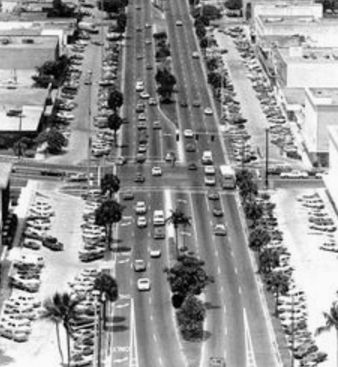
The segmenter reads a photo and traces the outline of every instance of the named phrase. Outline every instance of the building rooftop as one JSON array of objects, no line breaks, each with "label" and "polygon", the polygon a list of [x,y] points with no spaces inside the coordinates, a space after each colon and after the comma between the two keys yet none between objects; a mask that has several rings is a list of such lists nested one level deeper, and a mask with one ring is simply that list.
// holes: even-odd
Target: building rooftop
[{"label": "building rooftop", "polygon": [[262,45],[271,46],[271,45],[275,45],[282,48],[295,46],[299,46],[306,42],[306,37],[302,35],[297,34],[295,35],[265,35],[260,38]]},{"label": "building rooftop", "polygon": [[305,91],[306,94],[311,100],[315,105],[325,105],[338,106],[338,88],[306,88]]},{"label": "building rooftop", "polygon": [[317,63],[338,63],[338,48],[326,47],[320,47],[298,46],[300,47],[279,48],[279,52],[283,59],[287,62],[291,62],[312,63],[312,64]]},{"label": "building rooftop", "polygon": [[283,94],[287,104],[290,105],[304,105],[305,103],[305,89],[303,88],[284,88],[282,91]]},{"label": "building rooftop", "polygon": [[285,26],[286,25],[299,25],[303,24],[306,25],[310,23],[318,23],[319,21],[315,17],[311,16],[274,16],[260,15],[259,17],[264,24],[267,25]]},{"label": "building rooftop", "polygon": [[58,42],[58,36],[36,35],[30,35],[10,34],[12,35],[0,36],[0,48],[6,49],[17,48],[23,49],[24,48],[30,48],[35,49],[39,48],[48,49],[55,49],[56,45]]},{"label": "building rooftop", "polygon": [[12,169],[13,164],[8,162],[0,162],[0,189],[4,189],[7,187]]}]

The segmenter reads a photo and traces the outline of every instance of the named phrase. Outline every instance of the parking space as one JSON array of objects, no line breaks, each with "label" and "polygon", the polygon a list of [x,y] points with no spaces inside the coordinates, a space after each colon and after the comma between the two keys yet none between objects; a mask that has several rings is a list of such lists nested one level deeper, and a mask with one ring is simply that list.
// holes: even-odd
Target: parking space
[{"label": "parking space", "polygon": [[[323,325],[324,321],[322,313],[328,310],[332,301],[336,298],[338,269],[337,264],[337,220],[335,214],[325,193],[324,189],[288,189],[278,189],[271,197],[276,204],[276,214],[279,220],[279,225],[284,235],[284,242],[291,254],[291,264],[294,269],[294,277],[296,282],[305,293],[308,312],[308,328],[312,333],[319,326]],[[317,345],[321,351],[328,353],[329,357],[328,361],[320,365],[324,367],[336,365],[335,357],[336,339],[334,331],[316,337]]]}]

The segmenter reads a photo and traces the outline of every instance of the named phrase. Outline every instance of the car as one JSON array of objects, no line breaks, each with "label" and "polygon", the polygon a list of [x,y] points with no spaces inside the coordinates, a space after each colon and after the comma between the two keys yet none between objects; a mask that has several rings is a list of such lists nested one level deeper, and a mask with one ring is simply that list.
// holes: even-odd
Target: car
[{"label": "car", "polygon": [[207,195],[209,200],[211,200],[215,201],[220,199],[220,196],[218,192],[214,190],[210,190]]},{"label": "car", "polygon": [[120,156],[116,157],[115,161],[116,165],[121,166],[127,163],[127,158],[123,156]]},{"label": "car", "polygon": [[149,252],[151,258],[157,258],[161,257],[161,249],[158,247],[152,247]]},{"label": "car", "polygon": [[144,91],[140,93],[140,98],[145,99],[146,99],[150,98],[150,94],[148,92]]},{"label": "car", "polygon": [[153,225],[156,226],[163,226],[165,225],[165,221],[164,212],[163,210],[154,210],[153,215]]},{"label": "car", "polygon": [[138,102],[136,106],[135,110],[137,113],[141,113],[144,112],[145,108],[145,106],[143,102]]},{"label": "car", "polygon": [[146,264],[144,260],[142,259],[135,259],[133,263],[133,267],[135,272],[141,272],[146,271]]},{"label": "car", "polygon": [[193,138],[194,136],[194,132],[190,129],[185,129],[183,132],[183,136],[186,138]]},{"label": "car", "polygon": [[213,158],[212,151],[208,150],[205,151],[204,150],[202,156],[201,161],[203,165],[209,165],[213,164]]},{"label": "car", "polygon": [[142,228],[148,227],[147,226],[147,218],[144,216],[138,216],[136,221],[137,227]]},{"label": "car", "polygon": [[195,152],[196,150],[196,144],[194,143],[187,143],[185,146],[186,153],[187,152]]},{"label": "car", "polygon": [[138,32],[142,32],[142,28],[141,27],[137,27],[136,30]]},{"label": "car", "polygon": [[146,155],[143,153],[137,153],[135,159],[136,163],[140,163],[141,164],[145,162],[146,160]]},{"label": "car", "polygon": [[137,92],[142,92],[144,89],[144,85],[143,81],[137,81],[136,84],[135,88]]},{"label": "car", "polygon": [[46,236],[42,241],[42,245],[48,248],[53,251],[63,251],[64,247],[63,243],[62,243],[56,239],[58,238],[51,236]]},{"label": "car", "polygon": [[141,54],[137,54],[137,60],[139,60],[143,59],[143,55]]},{"label": "car", "polygon": [[176,20],[176,24],[175,22],[176,26],[183,26],[183,22],[180,20]]},{"label": "car", "polygon": [[162,128],[161,124],[159,120],[154,120],[156,121],[153,121],[152,125],[153,129],[160,129]]},{"label": "car", "polygon": [[308,173],[304,171],[293,170],[289,172],[282,172],[280,175],[281,178],[297,179],[302,178],[308,178],[309,176],[309,174]]},{"label": "car", "polygon": [[226,367],[226,365],[225,361],[223,357],[210,357],[208,367]]},{"label": "car", "polygon": [[204,180],[205,185],[210,186],[215,186],[216,184],[216,180],[214,176],[206,176],[205,175]]},{"label": "car", "polygon": [[139,291],[149,291],[151,288],[151,283],[149,279],[150,278],[139,278],[137,281],[137,287]]},{"label": "car", "polygon": [[193,162],[191,163],[189,163],[188,166],[188,170],[192,171],[196,171],[198,168],[197,164]]},{"label": "car", "polygon": [[212,211],[213,215],[216,217],[223,217],[223,213],[224,215],[222,208],[217,206],[215,206]]},{"label": "car", "polygon": [[206,175],[210,175],[214,176],[216,174],[216,170],[214,166],[212,165],[208,165],[204,167],[204,174]]},{"label": "car", "polygon": [[147,144],[139,144],[138,148],[138,152],[141,153],[145,153],[147,150]]},{"label": "car", "polygon": [[154,227],[153,232],[153,238],[156,239],[165,239],[165,233],[166,235],[165,228],[163,227]]},{"label": "car", "polygon": [[146,121],[142,120],[139,120],[136,125],[137,125],[137,129],[139,130],[143,130],[147,128],[147,124]]},{"label": "car", "polygon": [[204,114],[207,115],[213,115],[213,111],[210,107],[206,107],[204,110]]},{"label": "car", "polygon": [[145,26],[146,29],[152,28],[152,25],[150,23],[146,23]]},{"label": "car", "polygon": [[153,176],[162,176],[162,171],[161,167],[157,166],[153,166],[155,167],[152,167],[152,171],[151,171]]},{"label": "car", "polygon": [[66,180],[70,182],[84,182],[88,180],[88,177],[86,173],[71,173],[67,178],[66,176]]},{"label": "car", "polygon": [[213,229],[214,235],[219,236],[226,236],[227,234],[227,232],[224,224],[216,224]]},{"label": "car", "polygon": [[141,121],[146,121],[146,117],[145,113],[140,113],[138,116],[138,120]]},{"label": "car", "polygon": [[122,192],[122,199],[125,200],[133,200],[134,198],[134,193],[131,191],[124,191],[126,192]]},{"label": "car", "polygon": [[147,70],[152,70],[153,68],[154,67],[150,64],[147,64],[146,67]]},{"label": "car", "polygon": [[201,104],[200,100],[193,100],[192,105],[194,107],[200,107],[201,105]]},{"label": "car", "polygon": [[152,44],[152,40],[150,39],[146,39],[145,42],[146,45],[151,45]]},{"label": "car", "polygon": [[134,181],[136,183],[144,183],[145,181],[145,177],[140,173],[138,173],[135,178]]},{"label": "car", "polygon": [[135,210],[136,214],[145,214],[147,211],[146,203],[143,201],[137,201],[135,205]]},{"label": "car", "polygon": [[184,100],[183,99],[180,103],[180,106],[183,107],[188,107],[188,103]]},{"label": "car", "polygon": [[174,158],[175,154],[174,152],[167,152],[165,156],[165,161],[168,162],[172,162],[173,158]]},{"label": "car", "polygon": [[192,54],[192,58],[196,59],[200,59],[198,58],[200,57],[198,52],[196,51],[195,50]]},{"label": "car", "polygon": [[157,106],[157,102],[155,98],[154,97],[150,97],[152,98],[149,98],[149,105],[155,106],[156,104]]}]

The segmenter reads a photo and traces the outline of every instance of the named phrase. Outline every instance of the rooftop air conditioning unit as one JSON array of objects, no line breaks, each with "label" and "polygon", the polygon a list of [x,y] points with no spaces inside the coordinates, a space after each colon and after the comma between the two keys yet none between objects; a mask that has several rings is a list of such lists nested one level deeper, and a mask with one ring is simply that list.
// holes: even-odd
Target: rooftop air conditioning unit
[{"label": "rooftop air conditioning unit", "polygon": [[27,44],[33,44],[34,43],[34,39],[30,38],[24,38],[23,40],[22,38],[22,43]]}]

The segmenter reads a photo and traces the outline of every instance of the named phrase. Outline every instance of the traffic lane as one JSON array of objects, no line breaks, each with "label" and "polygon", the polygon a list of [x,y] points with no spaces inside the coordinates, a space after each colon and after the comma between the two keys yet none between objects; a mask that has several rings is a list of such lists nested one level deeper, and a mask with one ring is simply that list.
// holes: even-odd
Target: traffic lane
[{"label": "traffic lane", "polygon": [[[153,303],[153,299],[156,298],[156,293],[159,288],[155,286],[158,275],[153,274],[153,270],[151,264],[149,261],[149,250],[153,241],[151,235],[151,226],[149,223],[147,230],[147,234],[142,242],[137,245],[140,249],[142,258],[148,261],[148,266],[146,272],[136,273],[134,271],[134,276],[131,277],[132,281],[132,288],[134,293],[135,307],[135,313],[136,331],[138,348],[139,366],[143,367],[152,366],[156,360],[160,365],[161,353],[160,343],[163,342],[157,336],[154,320]],[[151,217],[154,210],[159,209],[163,209],[163,192],[158,192],[153,194],[147,192],[147,201],[149,216]],[[151,282],[151,290],[142,292],[137,290],[137,279],[144,277],[148,277]],[[170,341],[166,340],[167,344]]]},{"label": "traffic lane", "polygon": [[233,253],[233,258],[234,264],[237,268],[238,279],[241,289],[242,303],[246,310],[248,318],[248,323],[255,357],[257,366],[277,366],[272,343],[267,324],[270,320],[266,320],[257,285],[256,279],[256,275],[253,270],[250,260],[248,246],[242,226],[238,207],[235,196],[230,195],[226,195],[223,200],[224,206],[229,209],[225,211],[225,217],[229,235],[232,239],[231,246]]},{"label": "traffic lane", "polygon": [[220,264],[215,250],[216,242],[213,233],[213,220],[211,216],[210,204],[204,193],[199,194],[192,194],[192,206],[194,213],[194,219],[196,222],[197,234],[197,241],[199,248],[199,253],[200,257],[205,263],[205,269],[208,274],[214,277],[215,283],[208,285],[205,291],[205,304],[207,308],[205,327],[209,335],[203,346],[201,365],[207,365],[209,357],[214,356],[224,356],[224,352],[226,345],[226,336],[225,331],[227,326],[225,322],[224,313],[225,296],[220,277]]}]

